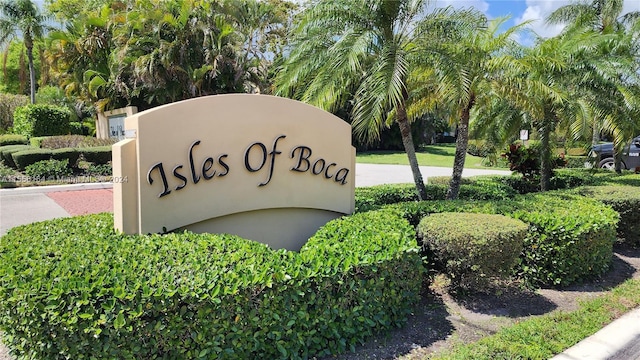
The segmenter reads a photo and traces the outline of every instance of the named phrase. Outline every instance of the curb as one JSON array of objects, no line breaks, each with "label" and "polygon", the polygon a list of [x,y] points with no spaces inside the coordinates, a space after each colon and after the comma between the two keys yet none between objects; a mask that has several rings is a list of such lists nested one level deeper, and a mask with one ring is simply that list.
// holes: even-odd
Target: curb
[{"label": "curb", "polygon": [[110,181],[103,183],[85,183],[65,185],[34,186],[30,187],[23,187],[0,189],[0,195],[18,195],[35,194],[66,191],[88,190],[105,189],[112,189],[113,185]]},{"label": "curb", "polygon": [[[597,332],[593,335],[585,339],[562,353],[555,356],[550,360],[594,360],[617,359],[616,354],[620,353],[634,343],[634,339],[640,338],[640,308],[636,308],[617,319]],[[626,355],[620,354],[620,359],[624,359]]]}]

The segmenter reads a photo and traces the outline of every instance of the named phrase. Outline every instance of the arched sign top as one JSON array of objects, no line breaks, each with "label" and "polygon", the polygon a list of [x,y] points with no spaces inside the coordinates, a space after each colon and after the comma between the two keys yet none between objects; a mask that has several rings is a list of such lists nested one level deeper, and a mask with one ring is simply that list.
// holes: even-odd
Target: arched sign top
[{"label": "arched sign top", "polygon": [[[272,209],[309,209],[333,213],[337,216],[353,212],[355,151],[351,144],[351,130],[349,124],[329,113],[309,105],[289,99],[262,95],[232,94],[202,97],[165,105],[130,116],[125,121],[125,130],[132,138],[114,144],[114,177],[124,179],[127,173],[135,172],[135,187],[127,181],[114,188],[114,204],[123,204],[123,209],[130,208],[124,198],[120,201],[115,197],[136,197],[136,221],[131,221],[114,206],[116,224],[122,231],[143,233],[167,231],[235,214],[258,214],[272,218],[263,212]],[[257,234],[263,234],[265,229],[260,229]]]}]

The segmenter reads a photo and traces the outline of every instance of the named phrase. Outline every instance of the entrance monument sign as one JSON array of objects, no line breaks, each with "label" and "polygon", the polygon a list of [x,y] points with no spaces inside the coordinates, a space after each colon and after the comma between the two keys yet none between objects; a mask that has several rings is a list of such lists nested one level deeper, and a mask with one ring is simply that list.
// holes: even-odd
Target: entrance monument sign
[{"label": "entrance monument sign", "polygon": [[114,219],[116,229],[128,233],[150,233],[186,229],[196,232],[231,233],[268,244],[272,247],[298,250],[317,229],[329,220],[354,211],[355,150],[351,145],[351,128],[347,123],[327,112],[294,100],[264,95],[230,94],[204,97],[173,103],[128,116],[125,121],[126,138],[113,146],[114,194]]}]

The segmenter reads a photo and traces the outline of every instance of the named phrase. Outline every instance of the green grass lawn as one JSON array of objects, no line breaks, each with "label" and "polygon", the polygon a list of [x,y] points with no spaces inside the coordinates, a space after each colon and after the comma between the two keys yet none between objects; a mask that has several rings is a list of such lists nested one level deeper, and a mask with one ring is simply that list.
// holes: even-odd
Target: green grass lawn
[{"label": "green grass lawn", "polygon": [[[421,148],[416,154],[418,159],[418,163],[422,166],[453,167],[455,151],[455,144],[440,144],[436,145],[428,145]],[[356,163],[385,164],[391,164],[408,165],[407,154],[403,151],[377,151],[373,152],[360,152],[356,154]],[[483,158],[474,156],[467,154],[465,164],[465,168],[488,168],[481,164]]]}]

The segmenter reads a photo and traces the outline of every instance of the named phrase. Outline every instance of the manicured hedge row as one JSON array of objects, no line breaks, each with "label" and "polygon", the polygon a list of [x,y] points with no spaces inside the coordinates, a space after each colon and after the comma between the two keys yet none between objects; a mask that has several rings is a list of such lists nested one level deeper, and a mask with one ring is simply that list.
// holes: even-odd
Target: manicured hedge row
[{"label": "manicured hedge row", "polygon": [[40,149],[36,148],[12,153],[13,162],[14,162],[18,170],[24,170],[28,166],[36,163],[37,162],[51,159],[58,160],[62,160],[67,159],[69,167],[74,167],[76,164],[80,155],[78,149],[69,148],[52,150],[48,149]]},{"label": "manicured hedge row", "polygon": [[112,159],[112,152],[110,144],[109,146],[102,146],[85,148],[81,148],[80,150],[83,156],[86,161],[91,162],[95,164],[105,164],[109,163]]},{"label": "manicured hedge row", "polygon": [[518,275],[534,285],[549,285],[564,286],[586,278],[599,275],[608,270],[612,260],[617,225],[619,218],[618,214],[612,209],[595,200],[559,192],[546,192],[548,193],[530,194],[516,202],[516,207],[507,215],[523,221],[531,226],[525,241],[525,247],[518,270]]},{"label": "manicured hedge row", "polygon": [[23,151],[29,149],[34,149],[28,145],[7,145],[5,146],[0,146],[0,154],[1,158],[5,165],[10,166],[8,167],[16,168],[16,165],[12,157],[12,153]]},{"label": "manicured hedge row", "polygon": [[483,201],[472,202],[466,201],[441,201],[409,202],[385,206],[384,208],[396,211],[408,220],[412,225],[417,226],[422,218],[430,213],[454,212],[500,214],[515,218],[529,224],[529,230],[524,242],[524,249],[521,255],[519,264],[516,268],[516,275],[535,286],[564,286],[588,277],[598,275],[608,269],[612,258],[618,214],[609,207],[595,200],[555,191],[516,197],[513,201],[504,200],[495,202]]},{"label": "manicured hedge row", "polygon": [[[392,184],[390,185],[381,185],[368,187],[356,188],[355,199],[355,205],[356,211],[360,212],[374,209],[382,205],[408,201],[417,201],[418,197],[414,184]],[[490,177],[483,178],[465,179],[465,183],[462,184],[459,195],[459,199],[472,200],[506,200],[514,197],[516,193],[512,188]],[[427,200],[445,200],[448,185],[442,184],[425,184],[427,192]]]},{"label": "manicured hedge row", "polygon": [[640,246],[640,187],[625,185],[618,185],[614,186],[608,185],[609,186],[587,187],[582,187],[575,190],[575,192],[581,195],[597,199],[605,204],[610,206],[620,214],[620,221],[617,228],[618,237],[622,239],[625,243],[636,246]]},{"label": "manicured hedge row", "polygon": [[0,146],[15,145],[24,145],[28,144],[28,140],[27,137],[21,135],[15,134],[2,134],[4,135],[0,135]]},{"label": "manicured hedge row", "polygon": [[228,235],[181,233],[160,235],[126,236],[113,232],[112,214],[103,214],[53,220],[14,228],[0,240],[0,329],[7,337],[6,344],[27,358],[69,358],[78,359],[101,358],[135,359],[172,358],[248,359],[252,358],[293,359],[333,354],[352,348],[374,332],[402,324],[418,299],[422,279],[421,261],[412,227],[394,212],[375,211],[332,221],[319,230],[299,252],[274,251],[261,244]]}]

